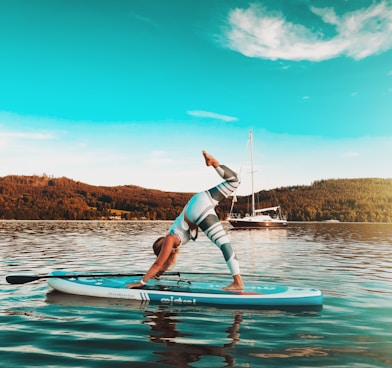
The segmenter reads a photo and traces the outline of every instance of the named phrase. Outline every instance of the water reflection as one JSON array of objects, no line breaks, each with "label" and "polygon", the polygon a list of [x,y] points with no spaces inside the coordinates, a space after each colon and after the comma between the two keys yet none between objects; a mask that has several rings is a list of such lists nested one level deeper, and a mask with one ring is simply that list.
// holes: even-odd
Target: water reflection
[{"label": "water reflection", "polygon": [[[142,301],[109,299],[69,295],[54,291],[50,291],[45,297],[48,304],[82,308],[91,312],[91,308],[102,308],[116,310],[141,311],[140,324],[148,326],[151,330],[147,337],[150,343],[159,344],[156,349],[152,348],[153,354],[161,356],[157,362],[181,368],[186,367],[192,367],[191,363],[199,362],[205,358],[217,358],[227,367],[235,367],[235,360],[231,348],[240,342],[240,325],[242,321],[242,312],[227,312],[219,316],[215,322],[208,313],[209,309],[196,309],[182,308],[181,311],[173,310],[165,306],[151,306],[147,309],[148,303]],[[203,323],[207,323],[207,329],[203,328]],[[216,341],[223,342],[216,345]],[[163,350],[160,345],[164,345]],[[271,311],[268,313],[277,313]]]},{"label": "water reflection", "polygon": [[[167,345],[165,351],[158,351],[154,353],[162,356],[159,362],[181,368],[186,367],[193,367],[189,364],[201,361],[203,357],[212,357],[219,358],[219,361],[224,362],[226,367],[231,367],[235,366],[235,359],[230,349],[240,341],[240,325],[242,321],[242,315],[239,313],[234,313],[233,317],[233,321],[224,331],[224,337],[229,342],[219,345],[201,344],[199,339],[193,338],[191,332],[185,333],[180,332],[178,325],[181,325],[181,314],[160,308],[158,311],[148,311],[144,314],[146,320],[142,323],[149,325],[151,329],[150,338],[150,342]],[[214,339],[220,339],[218,331],[214,330]]]},{"label": "water reflection", "polygon": [[131,310],[144,310],[146,306],[148,306],[149,302],[145,301],[126,299],[119,299],[103,298],[84,296],[66,294],[55,290],[50,290],[46,295],[45,302],[49,304],[65,306],[72,307],[76,307],[89,308],[91,307],[115,309],[117,308]]},{"label": "water reflection", "polygon": [[274,242],[283,240],[287,238],[288,234],[288,228],[284,228],[280,229],[281,228],[259,229],[246,229],[230,228],[228,231],[234,236],[238,235],[242,238],[247,240],[251,242],[268,241]]}]

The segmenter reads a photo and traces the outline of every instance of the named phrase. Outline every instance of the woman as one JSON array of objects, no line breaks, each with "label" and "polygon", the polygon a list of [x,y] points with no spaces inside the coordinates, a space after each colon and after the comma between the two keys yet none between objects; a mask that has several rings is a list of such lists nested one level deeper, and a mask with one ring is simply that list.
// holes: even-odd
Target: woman
[{"label": "woman", "polygon": [[233,282],[228,286],[223,288],[225,290],[243,290],[243,284],[238,261],[231,246],[230,241],[214,209],[219,202],[234,192],[240,183],[237,174],[227,167],[219,163],[214,157],[203,151],[203,155],[207,166],[212,166],[225,181],[215,187],[203,192],[195,194],[189,201],[181,213],[170,228],[167,235],[156,240],[153,246],[154,251],[157,256],[156,260],[141,280],[137,283],[129,284],[129,288],[144,286],[147,281],[152,278],[160,275],[166,271],[175,261],[176,254],[180,245],[184,245],[191,240],[196,240],[197,236],[198,227],[200,227],[207,237],[220,248],[233,278]]}]

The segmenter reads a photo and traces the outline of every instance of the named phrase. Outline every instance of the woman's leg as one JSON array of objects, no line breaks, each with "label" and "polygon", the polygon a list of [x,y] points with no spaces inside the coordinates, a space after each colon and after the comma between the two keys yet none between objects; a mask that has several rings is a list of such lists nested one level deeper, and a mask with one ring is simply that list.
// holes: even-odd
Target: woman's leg
[{"label": "woman's leg", "polygon": [[[197,224],[212,242],[220,248],[232,275],[240,274],[240,270],[238,261],[229,239],[214,209],[210,209],[204,218]],[[225,181],[208,190],[208,192],[215,205],[233,193],[239,187],[239,180],[237,174],[225,165],[220,165],[218,162],[218,166],[214,166],[218,173]]]},{"label": "woman's leg", "polygon": [[240,183],[238,175],[233,171],[225,165],[221,165],[214,157],[203,151],[203,153],[207,166],[213,166],[217,172],[225,181],[214,187],[208,190],[213,200],[217,203],[226,198],[234,192],[238,187]]},{"label": "woman's leg", "polygon": [[230,271],[232,276],[240,274],[240,269],[238,260],[229,240],[228,236],[223,227],[218,217],[213,209],[210,209],[204,218],[197,224],[210,240],[221,250],[227,265]]},{"label": "woman's leg", "polygon": [[240,269],[238,261],[229,239],[214,209],[217,204],[223,199],[226,198],[238,188],[239,181],[237,174],[227,167],[219,164],[217,160],[203,151],[207,166],[213,166],[219,174],[225,181],[212,188],[206,192],[200,193],[191,199],[187,207],[186,214],[188,219],[200,227],[209,239],[221,250],[230,271],[234,279],[234,283],[227,288],[231,289],[242,289],[243,285],[240,275]]},{"label": "woman's leg", "polygon": [[239,179],[236,173],[231,170],[231,169],[224,165],[220,165],[215,168],[217,172],[225,181],[210,189],[207,191],[210,193],[211,197],[217,204],[224,199],[231,195],[238,187],[240,183]]}]

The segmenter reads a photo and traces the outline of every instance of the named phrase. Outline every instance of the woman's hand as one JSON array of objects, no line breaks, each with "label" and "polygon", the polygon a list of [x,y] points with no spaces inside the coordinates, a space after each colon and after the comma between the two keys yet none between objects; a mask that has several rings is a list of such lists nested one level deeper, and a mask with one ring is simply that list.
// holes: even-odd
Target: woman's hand
[{"label": "woman's hand", "polygon": [[177,236],[171,234],[167,234],[158,256],[156,260],[152,265],[147,272],[140,281],[135,283],[127,284],[127,288],[144,287],[145,283],[156,275],[160,275],[165,272],[170,265],[170,263],[166,264],[173,252],[173,250],[175,251],[180,244],[180,242]]}]

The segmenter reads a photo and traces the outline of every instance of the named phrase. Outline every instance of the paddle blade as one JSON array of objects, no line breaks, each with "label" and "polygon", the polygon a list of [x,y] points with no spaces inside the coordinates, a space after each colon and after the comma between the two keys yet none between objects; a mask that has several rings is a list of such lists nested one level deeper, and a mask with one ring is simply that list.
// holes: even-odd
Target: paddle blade
[{"label": "paddle blade", "polygon": [[22,284],[30,282],[35,281],[41,278],[40,276],[19,275],[18,275],[10,275],[6,276],[6,281],[11,284]]}]

